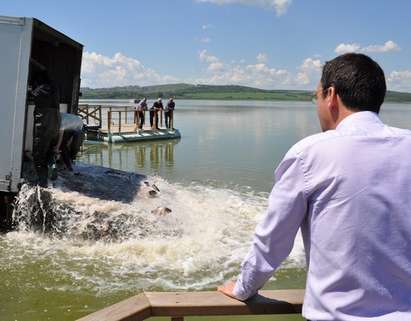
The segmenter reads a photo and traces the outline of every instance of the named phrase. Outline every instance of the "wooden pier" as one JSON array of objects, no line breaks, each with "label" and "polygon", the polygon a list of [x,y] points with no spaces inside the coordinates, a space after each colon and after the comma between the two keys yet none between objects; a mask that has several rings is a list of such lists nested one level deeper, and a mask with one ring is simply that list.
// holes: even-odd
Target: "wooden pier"
[{"label": "wooden pier", "polygon": [[270,291],[260,291],[258,295],[245,302],[238,301],[226,296],[219,292],[145,292],[108,307],[77,320],[78,321],[138,321],[147,319],[155,316],[170,317],[172,321],[184,321],[184,317],[189,316],[208,316],[229,315],[233,316],[244,315],[263,315],[286,314],[301,314],[304,295],[304,290],[274,290]]},{"label": "wooden pier", "polygon": [[87,125],[87,140],[107,142],[109,143],[154,140],[175,139],[182,138],[178,129],[172,129],[162,128],[163,122],[162,111],[160,114],[160,129],[153,129],[146,125],[141,129],[138,128],[138,115],[134,107],[126,106],[116,106],[116,107],[100,105],[80,104],[78,110],[78,114]]}]

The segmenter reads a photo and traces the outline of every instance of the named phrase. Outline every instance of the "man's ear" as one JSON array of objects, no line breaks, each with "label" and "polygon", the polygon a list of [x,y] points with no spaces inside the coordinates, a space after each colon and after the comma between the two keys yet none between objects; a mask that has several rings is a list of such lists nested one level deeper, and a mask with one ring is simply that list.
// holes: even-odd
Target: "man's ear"
[{"label": "man's ear", "polygon": [[335,107],[336,104],[338,104],[338,100],[336,92],[334,87],[332,86],[327,89],[327,97],[326,95],[327,105],[330,107]]},{"label": "man's ear", "polygon": [[338,95],[337,95],[334,87],[332,86],[328,88],[327,95],[327,106],[329,110],[333,120],[336,122],[338,120],[339,116],[339,104]]}]

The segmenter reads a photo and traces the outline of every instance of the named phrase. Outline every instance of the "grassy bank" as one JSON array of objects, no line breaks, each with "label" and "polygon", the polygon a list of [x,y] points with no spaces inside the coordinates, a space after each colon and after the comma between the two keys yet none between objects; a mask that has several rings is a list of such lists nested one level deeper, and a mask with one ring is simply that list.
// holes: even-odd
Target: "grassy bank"
[{"label": "grassy bank", "polygon": [[[149,86],[144,87],[132,86],[93,89],[91,88],[82,88],[82,99],[132,99],[146,97],[150,99],[154,99],[160,97],[164,98],[173,97],[177,99],[193,99],[216,100],[253,100],[310,101],[312,96],[312,91],[294,90],[265,90],[256,88],[241,86],[219,86],[201,85],[179,84],[173,84],[169,85]],[[386,102],[392,102],[411,103],[411,93],[388,91],[386,98]]]}]

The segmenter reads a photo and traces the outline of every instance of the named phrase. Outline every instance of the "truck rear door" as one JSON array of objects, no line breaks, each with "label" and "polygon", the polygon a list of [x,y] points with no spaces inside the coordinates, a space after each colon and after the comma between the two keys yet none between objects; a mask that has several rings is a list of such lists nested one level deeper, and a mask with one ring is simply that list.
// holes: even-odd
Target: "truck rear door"
[{"label": "truck rear door", "polygon": [[21,177],[24,137],[27,85],[30,55],[32,28],[33,23],[31,18],[16,18],[0,16],[0,128],[0,191],[13,192],[17,192]]}]

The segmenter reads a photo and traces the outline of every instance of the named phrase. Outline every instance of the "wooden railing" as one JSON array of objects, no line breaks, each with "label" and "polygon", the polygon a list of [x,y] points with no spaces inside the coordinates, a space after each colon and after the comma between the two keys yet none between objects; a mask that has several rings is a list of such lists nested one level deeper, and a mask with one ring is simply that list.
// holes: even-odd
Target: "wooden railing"
[{"label": "wooden railing", "polygon": [[304,290],[274,290],[272,291],[260,291],[258,295],[245,302],[238,301],[234,299],[230,298],[219,292],[145,292],[125,300],[101,310],[79,319],[78,321],[140,321],[154,316],[171,317],[171,321],[183,321],[185,316],[250,315],[277,314],[301,314],[304,292]]},{"label": "wooden railing", "polygon": [[[94,105],[84,104],[80,104],[78,110],[78,115],[85,121],[87,125],[91,126],[96,126],[101,129],[106,130],[110,133],[113,129],[117,129],[120,134],[122,130],[130,130],[130,128],[137,124],[137,114],[134,108],[129,106],[119,106],[114,108],[110,106]],[[103,110],[107,113],[107,117],[103,119]],[[113,117],[115,114],[117,118]]]},{"label": "wooden railing", "polygon": [[[138,123],[138,114],[134,107],[130,106],[117,106],[115,107],[103,105],[80,104],[78,110],[78,114],[86,123],[91,129],[96,127],[103,132],[106,132],[110,134],[133,132],[137,131]],[[159,124],[161,128],[163,125],[163,112],[162,110],[154,115],[154,123],[156,123],[156,117],[159,117]],[[170,127],[174,128],[174,120],[170,118]]]},{"label": "wooden railing", "polygon": [[78,106],[78,114],[82,119],[86,121],[86,124],[90,125],[90,119],[97,123],[97,126],[102,127],[102,106],[100,105],[96,105],[82,104]]},{"label": "wooden railing", "polygon": [[[129,108],[125,107],[124,109],[117,109],[113,110],[110,106],[107,115],[107,129],[109,133],[116,132],[112,130],[117,127],[117,133],[122,133],[122,128],[124,132],[125,131],[135,131],[137,128],[137,120],[138,122],[137,112],[133,108]],[[118,115],[115,122],[113,115]]]}]

